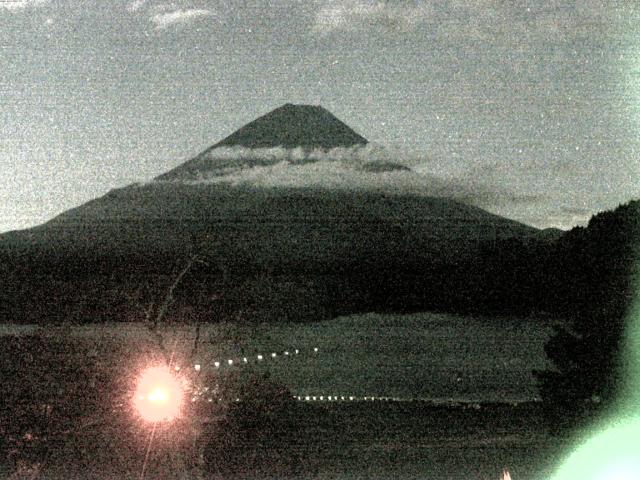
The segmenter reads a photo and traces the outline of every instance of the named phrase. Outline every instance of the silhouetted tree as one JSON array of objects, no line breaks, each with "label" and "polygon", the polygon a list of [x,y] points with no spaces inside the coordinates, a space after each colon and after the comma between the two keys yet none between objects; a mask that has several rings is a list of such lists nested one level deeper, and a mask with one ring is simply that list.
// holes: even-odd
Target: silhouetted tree
[{"label": "silhouetted tree", "polygon": [[587,228],[576,228],[564,235],[556,245],[548,277],[549,285],[545,289],[555,312],[569,318],[569,325],[558,329],[544,348],[556,371],[537,372],[541,394],[550,407],[550,419],[556,426],[571,425],[576,419],[610,404],[617,396],[622,382],[621,355],[621,343],[624,334],[626,315],[636,292],[640,243],[640,201],[633,201],[612,211],[600,213],[592,218]]},{"label": "silhouetted tree", "polygon": [[289,478],[300,468],[302,460],[293,446],[291,436],[296,434],[297,412],[297,405],[287,387],[272,379],[268,375],[245,369],[227,375],[221,379],[221,393],[228,405],[226,415],[213,424],[209,425],[209,431],[205,432],[206,442],[204,454],[208,472],[228,478],[244,478],[251,476],[274,478]]},{"label": "silhouetted tree", "polygon": [[25,461],[31,464],[40,463],[46,459],[50,448],[63,442],[66,436],[96,419],[110,414],[115,403],[114,398],[117,393],[116,380],[97,355],[89,346],[58,336],[46,335],[9,335],[0,337],[0,383],[2,387],[0,398],[0,426],[3,443],[3,453],[10,463]]}]

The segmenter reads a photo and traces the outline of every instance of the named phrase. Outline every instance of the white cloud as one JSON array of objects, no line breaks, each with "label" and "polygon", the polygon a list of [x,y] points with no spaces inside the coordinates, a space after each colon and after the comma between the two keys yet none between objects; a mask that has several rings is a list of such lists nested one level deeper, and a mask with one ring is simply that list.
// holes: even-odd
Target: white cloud
[{"label": "white cloud", "polygon": [[179,6],[178,6],[174,3],[163,3],[159,4],[156,4],[149,6],[149,11],[153,14],[158,14],[172,12],[178,10],[179,10]]},{"label": "white cloud", "polygon": [[208,8],[194,8],[190,6],[190,2],[168,3],[149,2],[149,0],[134,0],[127,3],[126,10],[133,14],[138,13],[148,17],[149,21],[155,25],[156,30],[164,30],[172,26],[187,24],[201,18],[215,16],[214,11]]},{"label": "white cloud", "polygon": [[178,10],[166,11],[154,14],[151,18],[151,20],[155,25],[157,29],[162,30],[174,25],[185,24],[189,23],[197,19],[214,15],[213,11],[206,9],[176,9]]},{"label": "white cloud", "polygon": [[549,40],[565,40],[577,35],[584,36],[594,29],[610,29],[612,24],[630,16],[637,15],[633,2],[621,2],[617,0],[577,0],[573,3],[562,0],[550,0],[543,2],[529,2],[525,0],[513,0],[506,2],[502,0],[448,0],[440,3],[426,0],[319,0],[319,7],[316,14],[313,31],[325,34],[337,31],[395,30],[407,33],[426,26],[433,34],[449,39],[462,37],[470,41],[493,41],[498,37],[505,37],[511,42],[528,42],[533,37]]},{"label": "white cloud", "polygon": [[[280,147],[264,149],[251,149],[240,147],[224,147],[216,148],[200,158],[195,169],[178,180],[167,180],[188,184],[220,184],[266,188],[315,188],[354,191],[374,191],[392,194],[406,194],[450,198],[487,208],[518,204],[528,204],[537,200],[536,195],[509,191],[491,178],[483,176],[474,170],[463,170],[445,175],[433,168],[434,162],[422,155],[370,144],[365,146],[341,147],[328,150],[319,149],[310,151],[301,148],[287,149]],[[376,164],[382,168],[366,168]]]},{"label": "white cloud", "polygon": [[147,0],[136,0],[134,1],[129,3],[128,7],[127,5],[127,10],[130,12],[135,12],[141,9],[147,2]]},{"label": "white cloud", "polygon": [[292,149],[281,147],[268,148],[224,147],[215,148],[206,154],[205,159],[222,160],[236,160],[240,166],[249,160],[251,164],[259,164],[263,165],[274,164],[284,161],[294,164],[309,163],[328,161],[340,162],[352,165],[361,165],[368,162],[390,162],[394,158],[404,158],[400,163],[408,165],[408,159],[410,155],[393,149],[372,143],[348,147],[338,147],[327,150],[321,148],[310,150],[300,147]]},{"label": "white cloud", "polygon": [[49,3],[50,0],[14,0],[16,1],[8,0],[0,0],[0,10],[16,11],[23,10],[28,8],[41,6],[45,4]]},{"label": "white cloud", "polygon": [[315,20],[314,31],[326,33],[337,30],[367,29],[373,27],[389,30],[410,31],[417,25],[431,18],[434,13],[432,7],[427,3],[412,4],[404,2],[398,2],[394,3],[381,0],[334,0],[320,8]]}]

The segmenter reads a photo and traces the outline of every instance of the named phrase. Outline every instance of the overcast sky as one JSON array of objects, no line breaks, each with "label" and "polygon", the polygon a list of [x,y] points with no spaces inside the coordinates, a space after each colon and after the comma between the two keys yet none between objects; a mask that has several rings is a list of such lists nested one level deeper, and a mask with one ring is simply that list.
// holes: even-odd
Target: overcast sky
[{"label": "overcast sky", "polygon": [[513,201],[503,200],[486,208],[539,227],[554,226],[567,228],[587,220],[592,213],[640,196],[640,16],[635,0],[470,1],[290,0],[161,1],[127,0],[0,0],[0,231],[33,226],[116,187],[151,178],[178,165],[256,117],[286,102],[320,104],[372,142],[414,152],[414,158],[425,159],[416,169],[428,173],[484,182],[514,192]]}]

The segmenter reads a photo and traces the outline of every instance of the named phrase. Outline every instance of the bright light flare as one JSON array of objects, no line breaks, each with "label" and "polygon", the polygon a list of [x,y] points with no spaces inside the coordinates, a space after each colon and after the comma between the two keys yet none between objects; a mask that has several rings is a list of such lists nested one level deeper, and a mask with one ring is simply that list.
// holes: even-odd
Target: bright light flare
[{"label": "bright light flare", "polygon": [[151,422],[169,421],[179,416],[183,400],[183,388],[179,381],[168,369],[161,367],[154,367],[148,369],[143,372],[139,379],[134,400],[134,404],[140,416],[145,420]]},{"label": "bright light flare", "polygon": [[636,480],[640,479],[640,417],[634,419],[624,418],[591,438],[577,449],[573,453],[562,466],[554,477],[554,480]]}]

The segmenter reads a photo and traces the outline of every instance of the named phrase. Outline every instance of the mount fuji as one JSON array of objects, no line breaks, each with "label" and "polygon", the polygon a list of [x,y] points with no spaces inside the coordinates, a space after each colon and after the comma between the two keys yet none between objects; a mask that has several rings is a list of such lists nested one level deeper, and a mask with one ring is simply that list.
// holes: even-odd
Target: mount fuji
[{"label": "mount fuji", "polygon": [[322,107],[285,104],[241,128],[192,159],[149,182],[121,188],[64,213],[36,228],[0,235],[0,321],[46,322],[72,318],[81,322],[140,319],[146,305],[154,303],[189,259],[198,259],[175,292],[175,318],[270,320],[312,320],[361,311],[407,311],[437,308],[448,294],[449,282],[458,265],[473,258],[482,246],[500,239],[526,240],[538,235],[536,229],[449,197],[446,183],[431,182],[423,188],[422,177],[399,159],[385,157],[368,141]]}]

